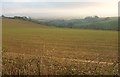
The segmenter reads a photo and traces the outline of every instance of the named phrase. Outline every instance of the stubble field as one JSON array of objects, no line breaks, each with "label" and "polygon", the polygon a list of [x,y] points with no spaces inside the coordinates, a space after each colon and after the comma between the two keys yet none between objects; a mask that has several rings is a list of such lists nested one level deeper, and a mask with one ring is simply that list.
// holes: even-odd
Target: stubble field
[{"label": "stubble field", "polygon": [[32,22],[14,19],[4,19],[2,20],[3,28],[3,54],[2,52],[3,58],[3,75],[92,75],[96,74],[98,75],[102,74],[103,75],[114,75],[118,74],[118,66],[117,61],[118,57],[117,52],[118,54],[118,32],[116,31],[112,31],[92,30],[72,29],[64,28],[60,28],[50,27],[43,25],[37,24]]}]

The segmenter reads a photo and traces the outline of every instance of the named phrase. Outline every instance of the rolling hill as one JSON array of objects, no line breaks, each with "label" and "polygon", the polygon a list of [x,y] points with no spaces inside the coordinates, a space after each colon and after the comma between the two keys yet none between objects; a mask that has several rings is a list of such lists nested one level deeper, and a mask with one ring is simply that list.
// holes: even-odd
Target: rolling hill
[{"label": "rolling hill", "polygon": [[3,27],[10,28],[22,28],[22,27],[26,28],[30,28],[43,27],[49,27],[45,25],[42,25],[28,21],[26,20],[27,21],[20,19],[11,19],[5,18],[3,19],[2,20]]},{"label": "rolling hill", "polygon": [[38,22],[36,23],[44,24],[50,26],[62,27],[73,28],[87,29],[91,29],[104,30],[118,30],[118,18],[116,17],[108,17],[104,18],[92,17],[87,17],[83,19],[72,19],[68,20],[62,19],[41,19],[37,20],[39,19],[35,20],[36,19],[32,20]]}]

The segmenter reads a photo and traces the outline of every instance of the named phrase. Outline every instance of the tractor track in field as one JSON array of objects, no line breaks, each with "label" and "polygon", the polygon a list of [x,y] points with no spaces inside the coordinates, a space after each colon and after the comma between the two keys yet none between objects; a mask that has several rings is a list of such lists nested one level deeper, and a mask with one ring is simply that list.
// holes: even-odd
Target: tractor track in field
[{"label": "tractor track in field", "polygon": [[[52,56],[48,57],[49,56],[45,56],[41,55],[43,56],[39,55],[34,55],[28,54],[16,53],[12,53],[14,52],[10,53],[12,52],[7,53],[9,52],[5,53],[5,56],[2,58],[12,55],[11,56],[13,57],[9,57],[11,58],[14,57],[18,57],[18,54],[20,56],[24,56],[24,58],[26,58],[25,56],[27,56],[27,60],[28,59],[32,57],[33,59],[33,57],[36,58],[41,58],[42,61],[43,58],[47,58],[51,59],[55,60],[53,59],[57,60],[70,61],[76,62],[89,63],[100,64],[107,65],[111,65],[116,64],[114,62],[110,62],[100,61],[95,61],[95,59],[93,60],[84,60],[80,59],[82,60],[78,59],[66,58],[61,58]],[[7,55],[8,56],[6,56],[6,55]],[[118,65],[118,64],[117,63],[117,65]],[[8,58],[8,59],[9,59],[9,58]]]}]

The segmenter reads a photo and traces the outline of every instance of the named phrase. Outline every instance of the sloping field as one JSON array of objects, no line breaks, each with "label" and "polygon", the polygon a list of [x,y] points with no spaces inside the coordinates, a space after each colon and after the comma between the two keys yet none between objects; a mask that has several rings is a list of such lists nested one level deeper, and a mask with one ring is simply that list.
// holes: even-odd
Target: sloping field
[{"label": "sloping field", "polygon": [[32,22],[14,19],[3,19],[3,70],[3,74],[14,75],[20,74],[25,75],[68,75],[79,74],[77,75],[84,74],[108,74],[112,75],[114,74],[118,74],[117,65],[117,61],[118,43],[117,45],[118,39],[118,35],[117,31],[110,31],[92,30],[72,29],[64,28],[46,27],[48,26],[37,24]]}]

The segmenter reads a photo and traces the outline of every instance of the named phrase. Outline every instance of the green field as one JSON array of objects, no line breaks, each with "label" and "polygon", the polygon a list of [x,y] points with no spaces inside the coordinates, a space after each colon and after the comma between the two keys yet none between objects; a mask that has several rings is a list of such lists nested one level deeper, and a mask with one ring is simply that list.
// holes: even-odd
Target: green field
[{"label": "green field", "polygon": [[25,75],[71,75],[78,74],[76,75],[86,74],[99,74],[97,75],[103,74],[107,75],[109,74],[111,75],[118,74],[117,66],[118,40],[118,33],[117,31],[97,30],[72,29],[66,28],[62,28],[50,27],[43,25],[37,24],[32,22],[16,19],[4,19],[2,20],[3,28],[3,74],[14,75],[20,74]]}]

